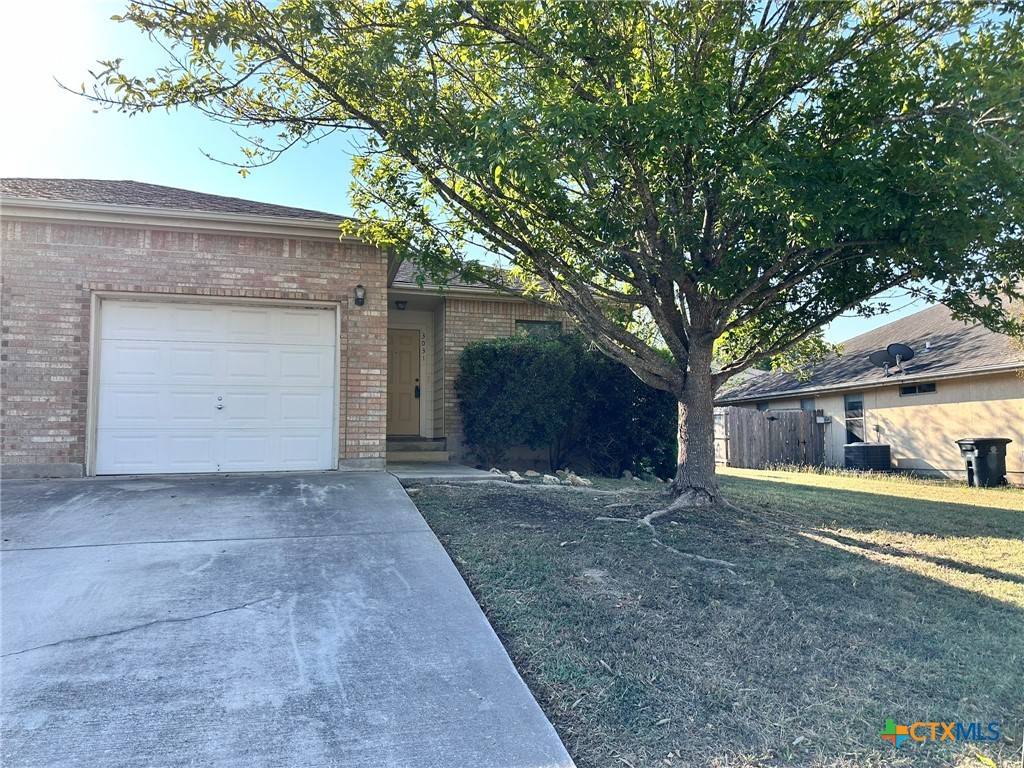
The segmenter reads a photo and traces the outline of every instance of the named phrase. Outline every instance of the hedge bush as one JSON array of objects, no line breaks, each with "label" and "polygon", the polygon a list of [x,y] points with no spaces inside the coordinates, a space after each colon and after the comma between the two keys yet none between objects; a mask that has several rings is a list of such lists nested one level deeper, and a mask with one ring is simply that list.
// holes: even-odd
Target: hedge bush
[{"label": "hedge bush", "polygon": [[627,468],[635,474],[653,474],[661,477],[674,476],[677,462],[677,430],[678,408],[676,398],[668,392],[654,389],[640,380],[626,367],[597,352],[584,352],[578,376],[577,397],[582,403],[582,411],[576,442],[589,458],[594,470],[602,474],[617,477]]},{"label": "hedge bush", "polygon": [[512,447],[525,445],[533,449],[551,446],[568,426],[571,418],[570,404],[573,400],[573,387],[578,359],[571,347],[558,340],[540,340],[524,336],[470,343],[460,356],[460,371],[454,383],[459,400],[465,439],[484,464],[497,465]]},{"label": "hedge bush", "polygon": [[677,408],[674,396],[648,387],[623,366],[598,353],[585,349],[578,335],[544,339],[523,336],[470,343],[462,353],[455,389],[460,402],[465,440],[484,464],[499,465],[512,447],[548,448],[551,470],[562,467],[575,450],[583,453],[595,472],[617,477],[623,470],[667,476],[674,474],[676,459],[676,430]]}]

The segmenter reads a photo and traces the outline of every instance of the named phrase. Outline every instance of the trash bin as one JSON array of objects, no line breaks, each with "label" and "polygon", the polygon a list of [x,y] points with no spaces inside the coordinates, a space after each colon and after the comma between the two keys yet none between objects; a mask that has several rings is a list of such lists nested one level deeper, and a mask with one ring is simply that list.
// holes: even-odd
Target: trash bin
[{"label": "trash bin", "polygon": [[966,465],[968,485],[976,487],[995,487],[1006,484],[1006,445],[1013,441],[1008,438],[965,438],[956,441]]}]

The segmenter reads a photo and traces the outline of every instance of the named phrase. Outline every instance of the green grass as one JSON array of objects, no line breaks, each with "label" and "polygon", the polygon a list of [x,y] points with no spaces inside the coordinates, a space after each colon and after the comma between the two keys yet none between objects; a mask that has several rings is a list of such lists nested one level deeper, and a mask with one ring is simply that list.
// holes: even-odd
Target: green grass
[{"label": "green grass", "polygon": [[[665,503],[660,486],[603,480],[604,495],[558,489],[435,486],[423,489],[415,500],[464,575],[524,677],[580,766],[982,766],[1019,767],[1024,703],[1024,491],[967,489],[950,483],[726,469],[720,478],[727,497],[748,512],[702,512],[656,521],[658,547],[650,532],[631,521]],[[1010,740],[999,743],[905,743],[898,751],[878,738],[886,717],[908,725],[915,721],[999,721]],[[681,552],[731,562],[731,569],[686,557]]]}]

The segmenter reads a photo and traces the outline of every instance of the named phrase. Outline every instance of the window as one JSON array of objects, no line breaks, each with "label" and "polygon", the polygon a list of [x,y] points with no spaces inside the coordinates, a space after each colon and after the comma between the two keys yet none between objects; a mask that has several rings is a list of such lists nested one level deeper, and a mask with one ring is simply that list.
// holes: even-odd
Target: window
[{"label": "window", "polygon": [[937,390],[936,385],[933,381],[929,383],[924,383],[900,386],[900,396],[906,396],[935,393]]},{"label": "window", "polygon": [[539,321],[517,320],[515,322],[516,335],[524,335],[538,339],[552,339],[561,335],[563,331],[562,323],[557,321]]},{"label": "window", "polygon": [[759,411],[765,411],[769,410],[769,405],[770,405],[769,401],[761,401],[756,403],[756,409]]},{"label": "window", "polygon": [[805,398],[800,400],[800,409],[803,411],[815,411],[815,398]]},{"label": "window", "polygon": [[865,442],[863,394],[855,394],[853,395],[846,395],[844,399],[845,405],[846,437],[846,443]]}]

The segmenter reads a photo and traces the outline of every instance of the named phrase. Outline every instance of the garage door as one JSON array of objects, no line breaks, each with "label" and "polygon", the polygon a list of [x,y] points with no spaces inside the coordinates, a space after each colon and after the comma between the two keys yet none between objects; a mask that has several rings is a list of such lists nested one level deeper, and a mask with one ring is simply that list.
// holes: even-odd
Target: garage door
[{"label": "garage door", "polygon": [[336,320],[332,309],[104,300],[100,310],[98,407],[96,425],[96,470],[97,474],[311,470],[333,468],[335,438]]}]

